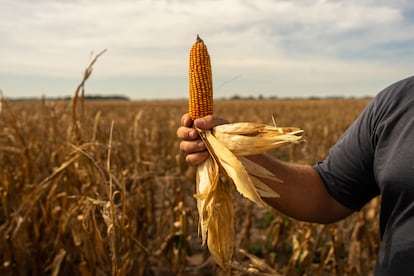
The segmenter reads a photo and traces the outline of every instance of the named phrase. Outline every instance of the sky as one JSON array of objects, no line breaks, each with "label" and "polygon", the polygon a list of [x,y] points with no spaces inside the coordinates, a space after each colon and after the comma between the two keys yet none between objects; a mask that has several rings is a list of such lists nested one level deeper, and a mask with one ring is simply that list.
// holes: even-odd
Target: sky
[{"label": "sky", "polygon": [[414,1],[408,0],[314,0],[112,0],[0,0],[0,89],[3,95],[10,98],[31,97],[59,97],[72,96],[81,80],[84,71],[95,55],[106,49],[95,64],[92,75],[85,85],[85,93],[91,95],[122,95],[135,99],[175,99],[188,97],[188,61],[189,51],[198,33],[209,49],[212,65],[214,94],[215,98],[244,97],[322,97],[339,96],[348,97],[373,96],[389,84],[414,74]]}]

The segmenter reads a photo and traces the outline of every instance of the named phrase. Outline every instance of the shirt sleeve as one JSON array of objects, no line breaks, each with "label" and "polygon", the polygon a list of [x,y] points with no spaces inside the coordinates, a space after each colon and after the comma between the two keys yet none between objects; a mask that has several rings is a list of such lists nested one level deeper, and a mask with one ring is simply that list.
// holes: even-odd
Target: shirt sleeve
[{"label": "shirt sleeve", "polygon": [[338,202],[347,207],[354,210],[359,211],[366,203],[379,194],[379,189],[376,183],[373,168],[374,152],[373,137],[374,117],[375,100],[368,105],[357,119],[345,132],[338,141],[329,151],[328,157],[322,162],[319,162],[313,166],[317,171],[322,179],[330,195],[334,197]]}]

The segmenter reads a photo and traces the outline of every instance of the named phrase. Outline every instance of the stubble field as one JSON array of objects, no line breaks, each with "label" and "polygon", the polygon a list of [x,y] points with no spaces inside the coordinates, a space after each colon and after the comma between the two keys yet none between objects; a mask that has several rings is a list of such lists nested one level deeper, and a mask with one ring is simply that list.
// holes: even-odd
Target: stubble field
[{"label": "stubble field", "polygon": [[[49,101],[43,100],[26,102],[2,101],[0,119],[0,275],[215,275],[217,270],[206,248],[201,248],[197,230],[198,217],[193,196],[195,188],[194,168],[188,167],[180,150],[176,132],[181,116],[187,109],[187,101],[77,101],[75,106],[71,101]],[[337,224],[321,225],[295,221],[274,210],[258,208],[235,193],[235,250],[232,265],[232,275],[367,275],[372,272],[379,243],[378,228],[378,199],[374,200],[360,212]],[[285,161],[311,164],[324,159],[329,149],[368,103],[368,99],[318,99],[312,100],[216,100],[214,113],[233,122],[248,121],[272,124],[272,115],[279,126],[294,126],[304,129],[306,143],[284,147],[268,153]]]}]

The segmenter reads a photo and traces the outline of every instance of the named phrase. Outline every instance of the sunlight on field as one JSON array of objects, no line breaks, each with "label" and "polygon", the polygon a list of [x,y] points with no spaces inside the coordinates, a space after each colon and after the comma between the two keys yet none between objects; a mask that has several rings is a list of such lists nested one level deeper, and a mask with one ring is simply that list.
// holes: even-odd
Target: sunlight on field
[{"label": "sunlight on field", "polygon": [[[180,151],[176,132],[181,116],[187,109],[187,101],[79,101],[75,109],[69,101],[43,101],[11,102],[3,100],[0,116],[0,273],[11,275],[71,275],[214,275],[215,265],[205,248],[201,248],[197,230],[197,213],[194,197],[194,169],[187,166]],[[235,212],[236,238],[232,270],[234,275],[262,275],[266,273],[289,275],[308,273],[312,275],[367,275],[372,273],[379,241],[377,211],[380,199],[374,200],[360,212],[339,223],[325,226],[294,221],[272,210],[261,210],[236,194]],[[312,164],[325,157],[329,149],[370,100],[341,100],[222,100],[215,103],[215,114],[233,122],[248,121],[272,124],[273,115],[278,125],[301,127],[305,132],[306,144],[294,145],[268,152],[283,160],[308,164]]]}]

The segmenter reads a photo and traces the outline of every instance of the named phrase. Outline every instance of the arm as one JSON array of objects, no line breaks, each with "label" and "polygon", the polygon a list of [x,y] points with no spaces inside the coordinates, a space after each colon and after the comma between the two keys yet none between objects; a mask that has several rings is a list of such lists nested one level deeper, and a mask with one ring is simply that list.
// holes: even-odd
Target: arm
[{"label": "arm", "polygon": [[271,181],[267,179],[262,179],[263,182],[280,194],[280,198],[264,198],[265,202],[274,208],[291,217],[300,220],[325,224],[335,222],[351,214],[353,210],[346,208],[335,200],[328,192],[324,184],[316,170],[311,166],[286,163],[271,157],[264,155],[249,156],[251,160],[264,167],[275,174],[283,183]]},{"label": "arm", "polygon": [[[275,182],[263,179],[266,184],[280,194],[280,198],[263,198],[267,203],[274,208],[287,215],[299,220],[321,223],[331,223],[346,217],[354,211],[345,207],[337,202],[327,191],[323,182],[316,171],[313,167],[286,163],[280,161],[265,155],[256,155],[248,157],[253,161],[264,167],[275,174],[284,183]],[[202,163],[209,155],[203,143],[196,132],[192,127],[193,123],[187,114],[182,117],[181,126],[177,131],[177,136],[181,139],[180,148],[183,152],[187,153],[186,160],[190,165],[195,166]],[[203,118],[195,120],[194,123],[199,129],[210,129],[217,125],[226,123],[228,121],[211,116],[207,116]]]}]

